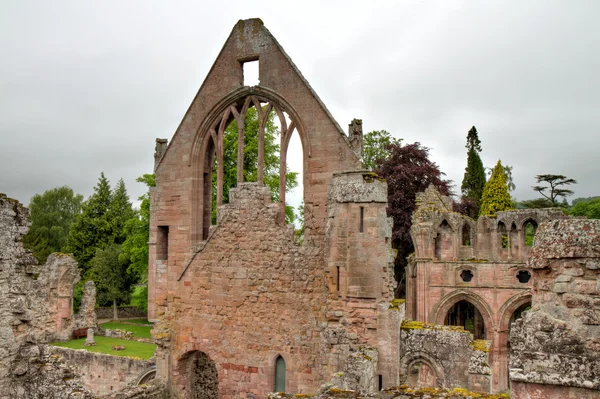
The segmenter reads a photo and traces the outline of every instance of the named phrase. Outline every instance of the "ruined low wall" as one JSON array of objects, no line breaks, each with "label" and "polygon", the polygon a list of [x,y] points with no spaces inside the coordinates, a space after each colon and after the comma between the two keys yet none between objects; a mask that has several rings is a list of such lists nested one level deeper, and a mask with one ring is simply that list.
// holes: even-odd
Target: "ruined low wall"
[{"label": "ruined low wall", "polygon": [[[147,318],[147,312],[142,310],[135,306],[121,306],[117,308],[118,319],[137,318]],[[97,319],[113,319],[114,312],[113,307],[97,307],[95,310]]]},{"label": "ruined low wall", "polygon": [[74,367],[84,386],[98,395],[103,395],[115,392],[124,388],[129,384],[135,383],[144,372],[155,365],[154,361],[146,360],[138,360],[126,357],[114,356],[103,354],[65,348],[53,347],[48,347],[50,352],[63,358],[70,365]]},{"label": "ruined low wall", "polygon": [[411,321],[404,321],[401,327],[400,340],[400,353],[404,354],[400,360],[400,383],[416,387],[436,387],[469,389],[484,392],[490,392],[489,341],[474,341],[471,334],[460,327],[436,325]]}]

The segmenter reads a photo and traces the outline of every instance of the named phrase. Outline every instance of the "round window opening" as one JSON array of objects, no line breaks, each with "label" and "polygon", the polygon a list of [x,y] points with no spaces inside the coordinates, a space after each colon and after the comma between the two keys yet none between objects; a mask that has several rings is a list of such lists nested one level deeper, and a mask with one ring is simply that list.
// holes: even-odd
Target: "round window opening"
[{"label": "round window opening", "polygon": [[528,283],[531,277],[531,276],[530,272],[522,270],[518,272],[516,277],[520,283]]},{"label": "round window opening", "polygon": [[461,278],[463,282],[471,282],[472,278],[473,280],[474,274],[469,270],[463,270],[460,275]]}]

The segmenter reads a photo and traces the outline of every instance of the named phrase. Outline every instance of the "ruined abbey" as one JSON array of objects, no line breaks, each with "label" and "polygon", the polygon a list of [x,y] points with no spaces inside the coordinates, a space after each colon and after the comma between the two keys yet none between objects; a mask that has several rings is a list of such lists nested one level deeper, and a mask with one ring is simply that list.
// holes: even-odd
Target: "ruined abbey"
[{"label": "ruined abbey", "polygon": [[[120,373],[109,391],[98,372],[83,373],[87,359],[48,347],[47,342],[68,338],[73,330],[97,324],[88,304],[73,315],[71,299],[73,287],[79,277],[76,264],[69,255],[54,254],[43,268],[22,248],[21,239],[28,225],[26,208],[2,195],[0,204],[0,398],[105,398],[249,399],[285,397],[403,398],[474,397],[473,391],[519,398],[600,398],[600,222],[569,218],[557,209],[513,210],[474,220],[452,211],[450,200],[431,187],[418,196],[411,232],[415,249],[407,264],[407,300],[394,299],[392,221],[387,216],[387,184],[378,175],[361,169],[362,122],[355,119],[344,132],[278,42],[258,19],[238,21],[171,140],[156,139],[155,165],[156,187],[152,187],[149,253],[149,320],[154,321],[153,338],[158,347],[152,363],[130,363],[121,370],[114,361],[104,368],[102,378]],[[303,160],[304,237],[301,243],[294,239],[294,227],[285,221],[286,156],[292,134],[300,138]],[[272,112],[280,124],[280,183],[276,200],[265,183],[265,123]],[[244,181],[244,119],[252,107],[258,115],[258,167],[256,181]],[[238,125],[237,162],[232,166],[224,163],[224,131],[234,120]],[[249,86],[244,82],[244,63],[259,62],[259,85]],[[225,175],[235,175],[237,183],[224,199]],[[95,287],[85,287],[91,299]]]}]

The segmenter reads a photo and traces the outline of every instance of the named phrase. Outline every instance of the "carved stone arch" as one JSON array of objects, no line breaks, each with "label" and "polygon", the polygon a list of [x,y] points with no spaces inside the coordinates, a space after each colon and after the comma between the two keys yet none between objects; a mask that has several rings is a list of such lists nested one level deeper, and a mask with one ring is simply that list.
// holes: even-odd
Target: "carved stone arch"
[{"label": "carved stone arch", "polygon": [[150,381],[156,378],[156,367],[154,366],[147,369],[140,374],[136,379],[135,385],[141,385],[146,384]]},{"label": "carved stone arch", "polygon": [[513,314],[518,308],[527,303],[532,303],[532,296],[531,292],[527,291],[527,292],[515,295],[508,300],[500,309],[499,313],[500,317],[498,323],[498,330],[501,332],[509,330],[509,326],[510,320]]},{"label": "carved stone arch", "polygon": [[[204,191],[205,162],[204,158],[211,142],[217,141],[215,145],[219,165],[218,176],[223,176],[222,163],[224,125],[233,117],[239,120],[245,117],[245,112],[251,104],[258,108],[259,118],[262,117],[261,102],[268,103],[269,112],[273,107],[281,119],[284,111],[288,114],[291,120],[290,126],[285,126],[282,122],[282,144],[288,142],[293,129],[297,131],[303,148],[304,171],[311,153],[310,140],[298,113],[282,96],[267,88],[254,86],[255,87],[243,87],[230,93],[218,102],[199,126],[193,140],[189,156],[189,165],[192,169],[192,221],[191,234],[193,243],[197,243],[207,238],[208,232],[205,202],[209,200]],[[280,178],[280,202],[285,203],[285,180]],[[222,179],[217,185],[217,203],[220,204],[222,199]],[[240,169],[238,164],[238,182],[240,179]],[[282,146],[281,153],[285,150]]]},{"label": "carved stone arch", "polygon": [[433,308],[430,317],[430,322],[437,324],[443,325],[446,316],[451,307],[460,301],[464,300],[472,304],[481,314],[484,320],[486,336],[489,336],[496,326],[493,317],[494,313],[485,300],[474,292],[461,289],[450,293],[440,299]]},{"label": "carved stone arch", "polygon": [[417,362],[425,362],[436,374],[436,380],[439,387],[446,387],[446,380],[444,368],[431,356],[422,352],[408,353],[400,359],[399,369],[400,371],[400,384],[406,383],[411,367]]},{"label": "carved stone arch", "polygon": [[476,244],[477,232],[476,225],[475,221],[468,217],[460,218],[462,222],[460,228],[460,241],[464,246],[465,239],[464,234],[465,230],[465,226],[467,226],[469,233],[470,246],[475,248]]}]

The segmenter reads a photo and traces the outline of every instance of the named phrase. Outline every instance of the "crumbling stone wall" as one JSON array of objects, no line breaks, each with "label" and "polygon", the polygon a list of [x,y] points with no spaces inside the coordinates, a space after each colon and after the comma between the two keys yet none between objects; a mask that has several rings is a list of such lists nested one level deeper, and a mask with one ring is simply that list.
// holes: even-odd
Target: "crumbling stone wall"
[{"label": "crumbling stone wall", "polygon": [[[117,315],[119,319],[136,318],[147,318],[147,312],[135,306],[119,306],[117,309]],[[95,312],[96,318],[101,319],[113,319],[114,315],[114,311],[113,307],[96,307]]]},{"label": "crumbling stone wall", "polygon": [[412,217],[411,235],[415,246],[415,254],[410,260],[406,271],[407,281],[407,319],[443,325],[449,312],[459,302],[465,301],[473,306],[478,312],[473,324],[484,327],[484,338],[492,341],[490,352],[490,363],[492,371],[492,390],[496,392],[508,389],[508,335],[511,321],[525,305],[531,302],[531,289],[534,279],[520,279],[519,275],[532,276],[526,264],[531,248],[526,242],[526,225],[537,226],[544,221],[565,219],[562,211],[555,209],[533,209],[499,212],[495,218],[481,217],[476,222],[466,216],[453,212],[450,198],[440,195],[432,186],[417,196],[417,207]]},{"label": "crumbling stone wall", "polygon": [[510,358],[512,389],[516,398],[597,398],[600,394],[600,220],[563,220],[545,223],[540,226],[528,265],[534,272],[533,301],[532,309],[513,325],[510,336],[511,349]]},{"label": "crumbling stone wall", "polygon": [[472,335],[460,327],[444,326],[412,321],[404,321],[401,326],[400,343],[400,351],[403,355],[400,360],[400,383],[419,388],[427,387],[438,388],[467,388],[471,390],[482,392],[489,392],[491,383],[490,378],[491,371],[489,365],[489,341],[474,341]]},{"label": "crumbling stone wall", "polygon": [[127,357],[104,354],[66,348],[48,346],[48,352],[54,355],[59,356],[67,363],[74,368],[74,372],[80,377],[81,384],[96,395],[104,395],[118,391],[130,384],[135,384],[141,375],[149,369],[154,367],[155,364],[153,360],[134,359]]}]

